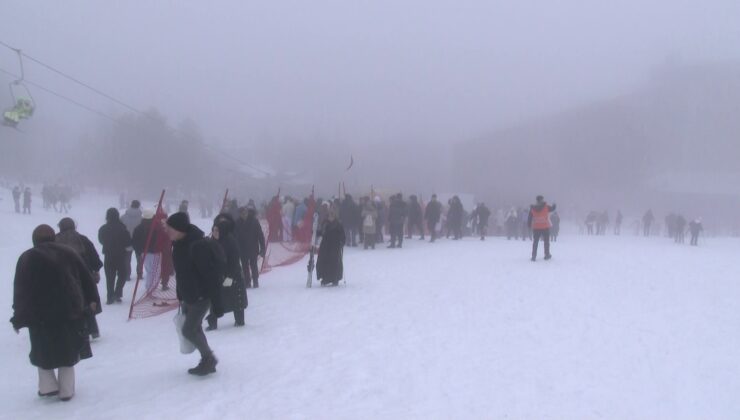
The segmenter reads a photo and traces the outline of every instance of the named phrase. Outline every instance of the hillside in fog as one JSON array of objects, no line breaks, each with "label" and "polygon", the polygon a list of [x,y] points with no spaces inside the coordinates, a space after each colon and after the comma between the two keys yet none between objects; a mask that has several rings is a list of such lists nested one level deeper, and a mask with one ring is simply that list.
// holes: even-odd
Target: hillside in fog
[{"label": "hillside in fog", "polygon": [[454,165],[457,183],[470,185],[470,191],[493,200],[508,201],[530,200],[533,191],[541,191],[561,199],[583,202],[588,201],[616,205],[626,200],[653,205],[653,201],[666,199],[666,195],[710,195],[714,198],[738,193],[740,145],[738,134],[740,130],[740,62],[706,62],[699,64],[667,64],[655,72],[644,86],[633,93],[503,129],[461,145],[456,150]]}]

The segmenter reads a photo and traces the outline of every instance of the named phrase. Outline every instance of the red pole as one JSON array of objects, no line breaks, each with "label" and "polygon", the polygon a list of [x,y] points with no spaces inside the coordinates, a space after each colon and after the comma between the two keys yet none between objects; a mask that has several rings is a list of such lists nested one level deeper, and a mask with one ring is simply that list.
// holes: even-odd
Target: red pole
[{"label": "red pole", "polygon": [[[163,189],[160,196],[158,203],[156,212],[151,225],[148,232],[147,237],[140,264],[137,264],[137,274],[140,267],[143,267],[144,261],[146,257],[147,253],[149,249],[151,240],[155,226],[155,223],[161,223],[162,213],[161,211],[162,207],[162,202],[165,195],[165,190]],[[140,280],[138,274],[137,277],[136,284],[135,284],[128,317],[128,320],[130,320],[132,316],[133,308],[135,301]]]}]

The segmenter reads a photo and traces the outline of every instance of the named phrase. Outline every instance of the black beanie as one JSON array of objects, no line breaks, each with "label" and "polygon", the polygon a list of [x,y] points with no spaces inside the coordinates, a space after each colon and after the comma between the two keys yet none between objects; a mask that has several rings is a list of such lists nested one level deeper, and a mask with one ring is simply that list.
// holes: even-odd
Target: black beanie
[{"label": "black beanie", "polygon": [[64,232],[70,230],[75,230],[76,226],[75,227],[75,223],[72,218],[66,217],[59,221],[58,226],[60,230],[60,232]]},{"label": "black beanie", "polygon": [[177,212],[168,217],[167,222],[169,226],[178,231],[183,233],[187,232],[190,225],[190,222],[188,214],[184,212]]}]

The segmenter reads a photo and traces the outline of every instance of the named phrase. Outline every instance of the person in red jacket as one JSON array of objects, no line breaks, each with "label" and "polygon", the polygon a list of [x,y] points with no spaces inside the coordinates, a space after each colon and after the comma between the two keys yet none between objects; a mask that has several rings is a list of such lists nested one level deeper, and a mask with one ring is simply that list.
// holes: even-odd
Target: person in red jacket
[{"label": "person in red jacket", "polygon": [[550,230],[551,226],[550,213],[556,210],[556,203],[549,207],[542,196],[540,195],[536,197],[536,203],[530,207],[528,219],[528,224],[533,232],[533,236],[532,255],[531,260],[536,261],[539,239],[543,237],[544,246],[545,260],[551,259],[550,248]]}]

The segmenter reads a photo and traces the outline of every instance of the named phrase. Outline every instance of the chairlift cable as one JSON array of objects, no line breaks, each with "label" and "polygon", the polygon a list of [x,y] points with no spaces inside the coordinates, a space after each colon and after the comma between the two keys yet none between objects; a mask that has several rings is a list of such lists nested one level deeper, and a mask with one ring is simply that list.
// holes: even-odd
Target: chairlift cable
[{"label": "chairlift cable", "polygon": [[[24,57],[65,78],[103,97],[128,109],[133,112],[151,119],[155,117],[132,106],[72,76],[23,52],[19,49],[13,47],[0,40],[0,45],[12,50],[18,53],[19,57]],[[228,153],[202,143],[203,147],[223,156],[266,175],[271,175],[269,172],[241,160]],[[65,98],[69,101],[90,111],[102,116],[103,114],[78,103],[68,98]],[[187,133],[173,127],[173,130],[193,140],[197,140]],[[41,89],[58,96],[63,96],[44,88]],[[23,63],[21,58],[21,69],[23,73]],[[114,119],[106,115],[105,118]]]}]

